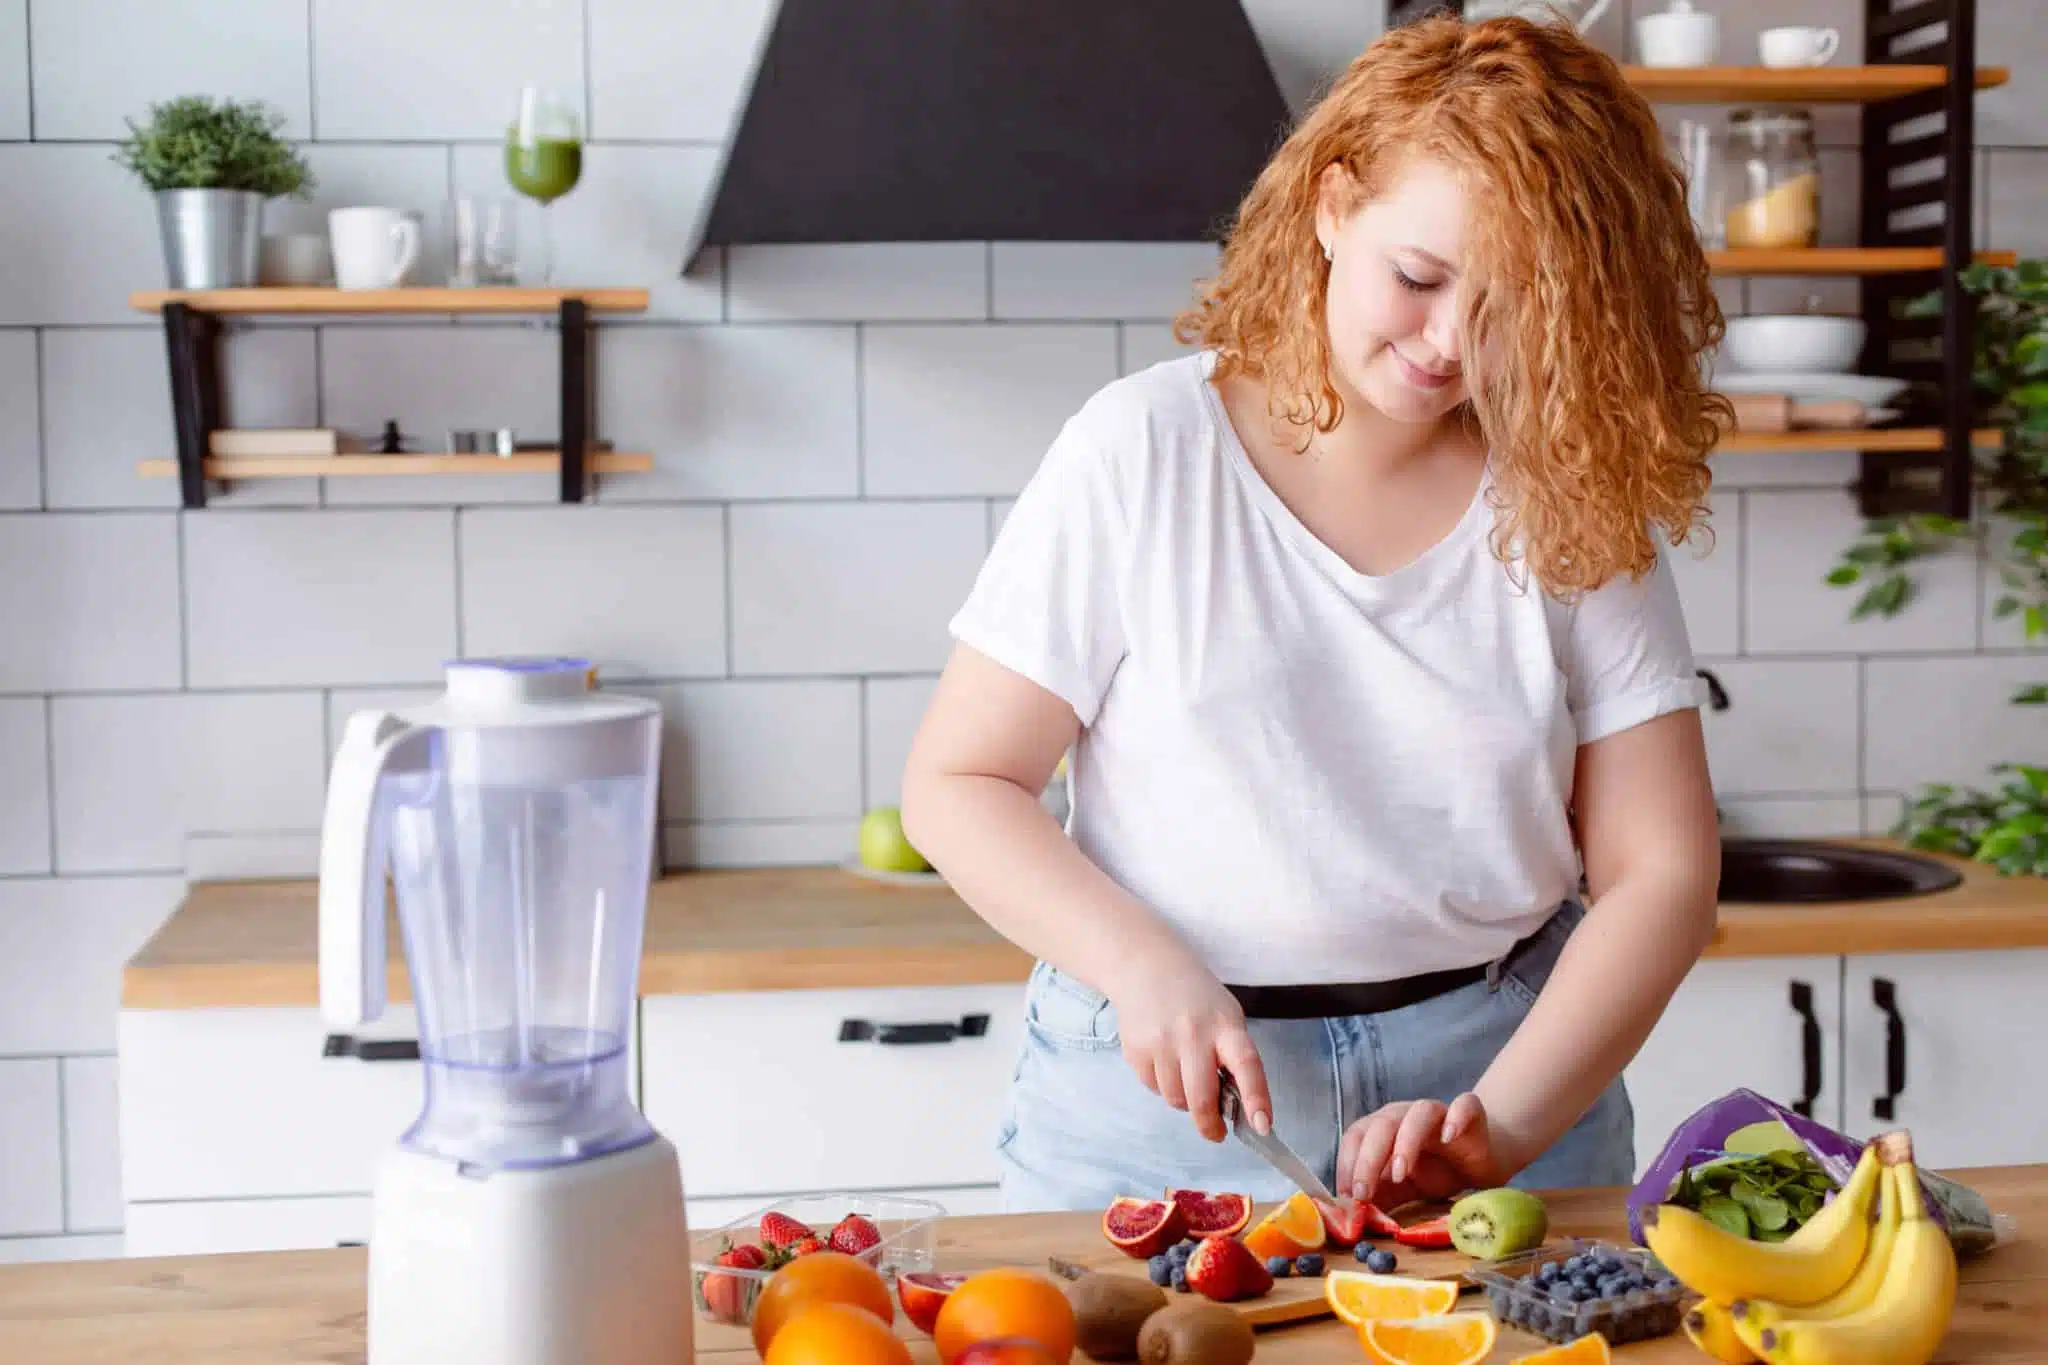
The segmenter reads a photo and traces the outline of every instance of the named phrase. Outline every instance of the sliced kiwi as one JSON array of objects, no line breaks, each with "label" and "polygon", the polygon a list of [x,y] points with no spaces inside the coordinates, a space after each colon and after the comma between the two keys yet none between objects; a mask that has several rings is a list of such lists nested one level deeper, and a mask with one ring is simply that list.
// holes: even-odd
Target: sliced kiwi
[{"label": "sliced kiwi", "polygon": [[1497,1260],[1541,1245],[1548,1231],[1547,1210],[1540,1198],[1526,1191],[1505,1187],[1468,1194],[1453,1204],[1447,1219],[1453,1244],[1462,1253],[1482,1260]]}]

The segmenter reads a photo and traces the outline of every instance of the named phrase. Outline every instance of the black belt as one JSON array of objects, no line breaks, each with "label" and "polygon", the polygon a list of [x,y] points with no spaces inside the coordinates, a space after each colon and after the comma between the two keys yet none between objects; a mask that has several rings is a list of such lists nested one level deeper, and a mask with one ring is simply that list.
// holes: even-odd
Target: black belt
[{"label": "black belt", "polygon": [[1236,997],[1248,1018],[1283,1019],[1327,1018],[1374,1014],[1401,1009],[1487,978],[1489,964],[1468,967],[1442,970],[1383,982],[1253,986],[1231,985],[1225,987]]}]

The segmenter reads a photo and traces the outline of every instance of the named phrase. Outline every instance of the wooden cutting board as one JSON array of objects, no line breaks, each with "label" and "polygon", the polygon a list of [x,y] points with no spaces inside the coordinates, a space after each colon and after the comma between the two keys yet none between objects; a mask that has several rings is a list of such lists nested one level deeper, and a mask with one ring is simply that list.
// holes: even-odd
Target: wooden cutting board
[{"label": "wooden cutting board", "polygon": [[[1332,1312],[1325,1297],[1325,1277],[1333,1269],[1364,1270],[1351,1250],[1324,1250],[1325,1276],[1290,1276],[1276,1279],[1270,1291],[1261,1297],[1225,1304],[1255,1328],[1280,1325],[1328,1315]],[[1433,1250],[1404,1247],[1391,1241],[1371,1241],[1367,1245],[1387,1247],[1397,1258],[1396,1275],[1425,1279],[1460,1281],[1473,1260],[1454,1249]],[[1123,1274],[1142,1279],[1148,1278],[1147,1263],[1124,1255],[1104,1240],[1095,1245],[1052,1249],[1041,1268],[1050,1268],[1051,1258],[1095,1272]],[[1255,1207],[1253,1222],[1264,1215],[1271,1205]],[[944,1269],[967,1269],[949,1263]],[[1469,1293],[1477,1288],[1464,1286]]]}]

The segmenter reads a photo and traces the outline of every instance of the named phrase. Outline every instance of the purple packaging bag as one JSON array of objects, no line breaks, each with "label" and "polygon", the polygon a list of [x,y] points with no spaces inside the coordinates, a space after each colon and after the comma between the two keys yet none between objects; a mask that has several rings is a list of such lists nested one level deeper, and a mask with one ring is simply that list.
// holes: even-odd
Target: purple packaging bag
[{"label": "purple packaging bag", "polygon": [[[1848,1180],[1865,1145],[1750,1090],[1740,1088],[1704,1106],[1680,1124],[1626,1198],[1628,1234],[1632,1243],[1642,1246],[1641,1210],[1667,1200],[1685,1169],[1725,1156],[1724,1144],[1732,1134],[1752,1124],[1775,1119],[1786,1128],[1838,1187]],[[1919,1167],[1920,1153],[1914,1154],[1923,1192],[1933,1216],[1945,1227],[1960,1254],[1986,1250],[2000,1238],[2000,1228],[1980,1196],[1960,1185]]]}]

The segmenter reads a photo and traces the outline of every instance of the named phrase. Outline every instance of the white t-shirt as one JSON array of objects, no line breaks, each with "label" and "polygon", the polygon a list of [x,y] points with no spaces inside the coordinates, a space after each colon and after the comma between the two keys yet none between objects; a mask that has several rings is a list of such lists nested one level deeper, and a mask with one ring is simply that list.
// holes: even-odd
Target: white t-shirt
[{"label": "white t-shirt", "polygon": [[1577,746],[1701,701],[1704,695],[1668,564],[1636,583],[1624,576],[1566,607],[1492,556],[1484,485],[1454,530],[1414,561],[1383,577],[1357,573],[1289,511],[1250,462],[1208,377],[1210,354],[1168,360],[1105,387],[1067,422],[1008,516],[952,629],[954,637],[1065,699],[1084,725],[1070,762],[1068,834],[1108,875],[1171,922],[1226,984],[1261,985],[1383,980],[1481,963],[1501,954],[1577,890],[1580,865],[1567,818]]}]

